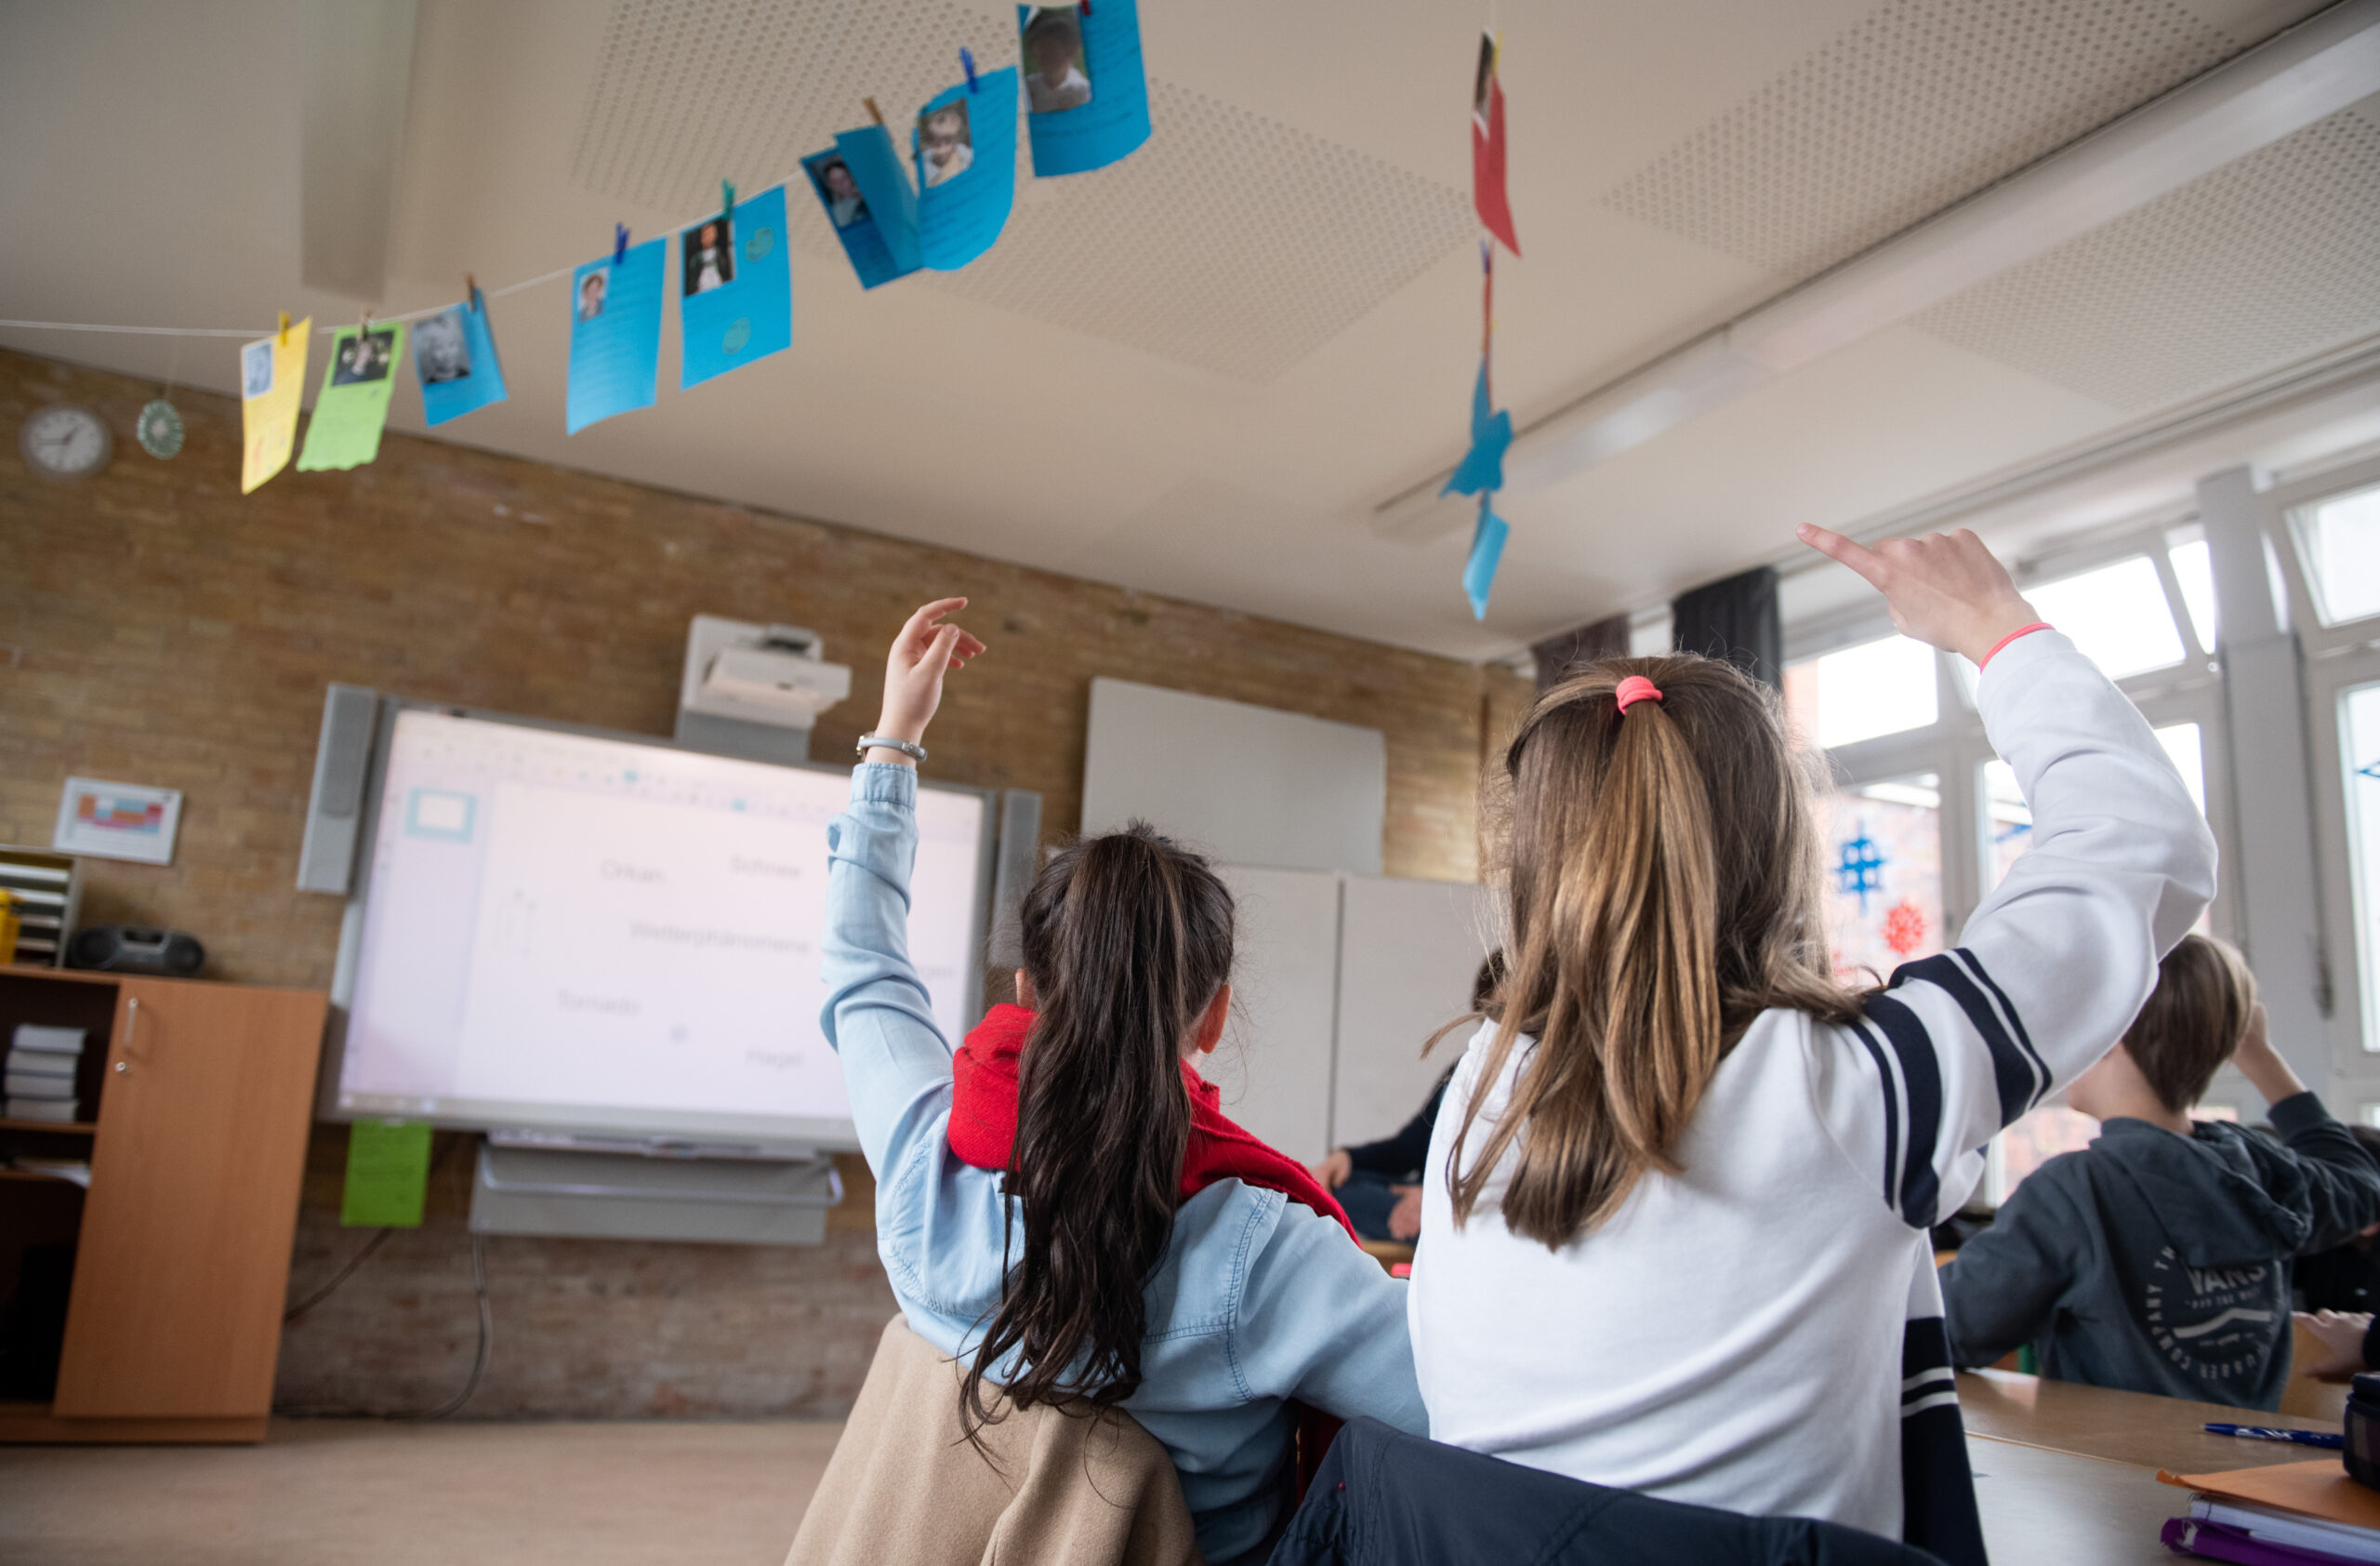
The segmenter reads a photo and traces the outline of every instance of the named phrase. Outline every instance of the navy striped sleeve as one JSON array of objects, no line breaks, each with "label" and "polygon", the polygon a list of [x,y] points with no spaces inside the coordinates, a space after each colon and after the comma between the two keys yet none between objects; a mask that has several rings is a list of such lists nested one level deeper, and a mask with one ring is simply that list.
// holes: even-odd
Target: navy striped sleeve
[{"label": "navy striped sleeve", "polygon": [[1907,1109],[1907,1145],[1899,1178],[1897,1208],[1906,1223],[1922,1228],[1935,1222],[1940,1185],[1935,1163],[1942,1132],[1942,1069],[1935,1044],[1916,1013],[1890,995],[1871,996],[1864,1008],[1867,1019],[1883,1036],[1891,1054]]},{"label": "navy striped sleeve", "polygon": [[2049,1072],[2033,1049],[2012,1008],[1969,952],[1962,949],[1902,965],[1894,973],[1888,989],[1897,990],[1911,982],[1932,983],[1956,1002],[1990,1054],[2000,1107],[2000,1123],[2003,1128],[2034,1108],[2048,1090]]}]

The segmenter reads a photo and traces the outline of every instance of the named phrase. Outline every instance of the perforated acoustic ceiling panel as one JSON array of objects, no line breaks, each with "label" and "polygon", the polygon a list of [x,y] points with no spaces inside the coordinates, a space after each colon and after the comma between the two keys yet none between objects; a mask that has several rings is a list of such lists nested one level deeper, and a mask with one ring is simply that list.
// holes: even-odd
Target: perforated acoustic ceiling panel
[{"label": "perforated acoustic ceiling panel", "polygon": [[1631,176],[1604,199],[1607,207],[1797,281],[1847,258],[2219,62],[2241,46],[2169,0],[1890,0],[1863,20]]},{"label": "perforated acoustic ceiling panel", "polygon": [[2122,409],[2139,409],[2178,402],[2380,330],[2380,126],[2351,109],[2327,118],[2036,259],[1993,277],[1911,319],[1919,328]]},{"label": "perforated acoustic ceiling panel", "polygon": [[[1475,234],[1465,192],[1153,75],[1151,141],[1119,166],[1055,181],[1034,182],[1021,144],[1020,201],[995,249],[959,273],[919,273],[894,286],[931,286],[1246,381],[1270,381]],[[865,118],[862,98],[873,95],[906,148],[907,115],[954,79],[962,43],[989,69],[1015,59],[1013,11],[930,0],[892,6],[847,0],[795,5],[706,0],[618,0],[574,152],[574,179],[590,190],[670,211],[698,212],[724,174],[747,190],[800,177],[799,159]],[[793,242],[807,253],[841,262],[841,251],[815,202],[796,192]]]}]

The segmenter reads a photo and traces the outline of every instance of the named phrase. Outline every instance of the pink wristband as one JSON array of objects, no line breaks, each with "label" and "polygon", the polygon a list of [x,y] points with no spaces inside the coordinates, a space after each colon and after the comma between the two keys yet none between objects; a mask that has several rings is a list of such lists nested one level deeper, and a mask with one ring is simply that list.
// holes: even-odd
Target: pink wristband
[{"label": "pink wristband", "polygon": [[2033,632],[2055,629],[2047,622],[2036,621],[2022,627],[2007,634],[1984,655],[1977,667],[1979,670],[1988,665],[1999,652],[2016,640]]}]

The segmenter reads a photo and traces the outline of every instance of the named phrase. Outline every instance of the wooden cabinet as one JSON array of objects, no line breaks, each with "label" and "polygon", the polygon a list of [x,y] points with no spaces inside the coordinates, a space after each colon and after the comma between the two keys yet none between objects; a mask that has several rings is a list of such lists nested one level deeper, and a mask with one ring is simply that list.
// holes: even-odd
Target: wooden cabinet
[{"label": "wooden cabinet", "polygon": [[[101,986],[113,993],[88,1140],[90,1162],[53,1404],[0,1404],[0,1440],[259,1440],[270,1409],[293,1235],[326,1002],[323,994],[192,981],[0,968],[0,1037],[31,1008],[58,1003],[41,986]],[[23,1187],[0,1187],[0,1228],[6,1228],[7,1199]],[[76,998],[87,1009],[100,999],[86,991]]]}]

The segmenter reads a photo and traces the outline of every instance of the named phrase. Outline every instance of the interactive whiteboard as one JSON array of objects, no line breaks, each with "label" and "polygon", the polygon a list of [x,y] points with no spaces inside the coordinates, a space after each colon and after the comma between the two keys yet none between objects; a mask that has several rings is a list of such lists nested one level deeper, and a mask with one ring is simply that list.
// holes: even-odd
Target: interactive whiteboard
[{"label": "interactive whiteboard", "polygon": [[[400,710],[386,731],[334,1101],[343,1116],[406,1115],[444,1124],[849,1145],[852,1126],[840,1067],[819,1027],[828,820],[845,805],[848,773],[719,758],[663,745],[422,710]],[[955,1041],[973,1018],[989,863],[988,798],[978,790],[922,788],[908,942],[945,1034]]]}]

